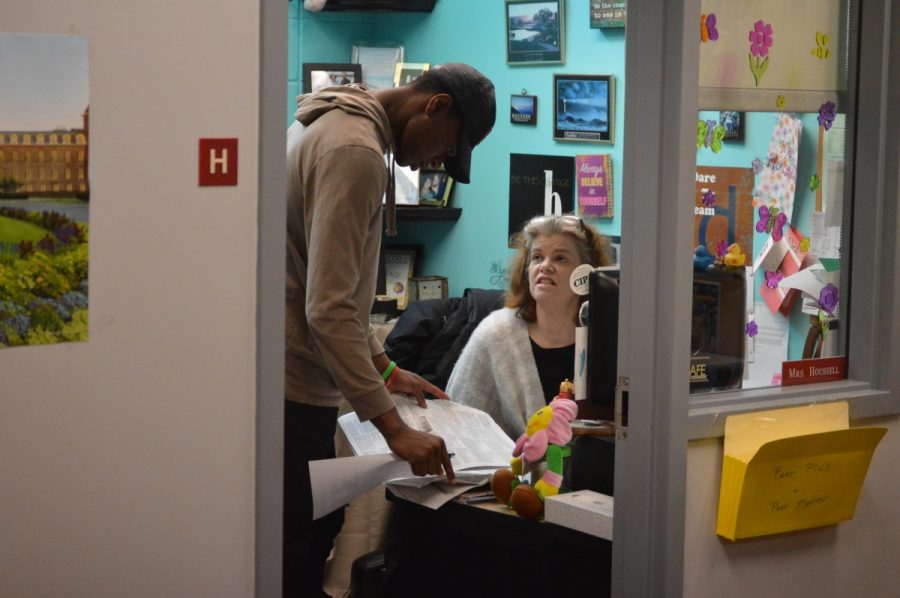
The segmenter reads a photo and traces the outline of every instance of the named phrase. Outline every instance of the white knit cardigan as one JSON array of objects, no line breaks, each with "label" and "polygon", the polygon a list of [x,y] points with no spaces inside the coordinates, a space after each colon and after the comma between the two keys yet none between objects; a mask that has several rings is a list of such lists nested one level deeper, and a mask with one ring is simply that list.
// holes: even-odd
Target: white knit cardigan
[{"label": "white knit cardigan", "polygon": [[525,321],[516,316],[516,309],[504,308],[495,311],[485,317],[475,330],[463,350],[450,376],[446,391],[452,400],[486,411],[514,441],[525,431],[527,419],[546,404]]}]

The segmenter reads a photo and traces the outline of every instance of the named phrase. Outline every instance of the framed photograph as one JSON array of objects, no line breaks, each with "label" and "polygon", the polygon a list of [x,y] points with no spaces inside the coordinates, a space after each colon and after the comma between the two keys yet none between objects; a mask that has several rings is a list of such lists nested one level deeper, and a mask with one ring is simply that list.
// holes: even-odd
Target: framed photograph
[{"label": "framed photograph", "polygon": [[743,112],[733,111],[719,111],[719,123],[724,127],[725,131],[724,141],[743,141],[743,128],[742,124],[743,116]]},{"label": "framed photograph", "polygon": [[523,124],[536,125],[537,121],[537,96],[529,95],[520,95],[512,94],[510,101],[510,122],[514,124]]},{"label": "framed photograph", "polygon": [[450,194],[454,181],[444,169],[422,169],[419,174],[418,197],[418,201],[419,205],[443,207],[447,206]]},{"label": "framed photograph", "polygon": [[385,287],[385,295],[397,300],[397,310],[403,310],[407,307],[410,297],[410,291],[409,286],[411,278],[415,277],[417,265],[421,258],[422,245],[386,245],[382,253],[384,265]]},{"label": "framed photograph", "polygon": [[614,79],[612,75],[578,75],[554,74],[554,139],[566,141],[594,142],[599,143],[613,143],[614,105]]},{"label": "framed photograph", "polygon": [[429,69],[431,63],[415,63],[397,62],[394,75],[394,87],[397,87],[409,84]]},{"label": "framed photograph", "polygon": [[627,0],[591,0],[590,5],[590,28],[625,28],[627,19]]},{"label": "framed photograph", "polygon": [[360,64],[342,63],[303,63],[303,88],[305,93],[315,92],[324,87],[362,82],[362,73]]},{"label": "framed photograph", "polygon": [[389,47],[354,45],[351,52],[351,62],[361,64],[364,75],[362,82],[373,89],[394,87],[393,82],[397,64],[404,62],[405,50],[403,46]]},{"label": "framed photograph", "polygon": [[506,0],[507,58],[507,64],[518,65],[564,63],[565,52],[564,11],[564,0]]}]

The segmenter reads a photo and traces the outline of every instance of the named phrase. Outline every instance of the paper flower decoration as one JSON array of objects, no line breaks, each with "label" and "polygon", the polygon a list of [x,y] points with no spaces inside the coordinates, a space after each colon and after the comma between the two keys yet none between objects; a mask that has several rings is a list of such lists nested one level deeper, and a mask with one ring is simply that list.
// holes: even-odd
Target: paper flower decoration
[{"label": "paper flower decoration", "polygon": [[705,43],[708,41],[716,41],[719,36],[716,26],[717,20],[716,15],[713,13],[701,15],[701,25],[700,32],[701,42]]},{"label": "paper flower decoration", "polygon": [[758,333],[758,324],[754,321],[750,321],[746,326],[746,332],[749,337],[754,338]]},{"label": "paper flower decoration", "polygon": [[756,86],[759,86],[759,82],[768,67],[769,59],[768,52],[773,43],[772,28],[771,24],[766,24],[760,19],[754,25],[754,29],[749,32],[750,50],[748,57],[751,71],[755,79]]},{"label": "paper flower decoration", "polygon": [[773,289],[777,288],[779,283],[783,279],[783,275],[777,271],[766,271],[765,274],[766,284],[768,288]]},{"label": "paper flower decoration", "polygon": [[760,174],[763,169],[763,162],[759,158],[755,158],[752,162],[752,167],[754,174]]},{"label": "paper flower decoration", "polygon": [[836,104],[830,100],[820,106],[819,111],[818,122],[827,132],[832,127],[836,114]]},{"label": "paper flower decoration", "polygon": [[786,98],[782,95],[778,95],[776,99],[776,107],[780,109],[784,108],[786,104]]},{"label": "paper flower decoration", "polygon": [[821,290],[819,296],[819,304],[822,309],[830,315],[833,315],[834,311],[837,306],[839,298],[838,289],[833,283],[827,283]]},{"label": "paper flower decoration", "polygon": [[816,173],[810,176],[809,185],[810,191],[815,191],[819,188],[820,182],[820,178]]},{"label": "paper flower decoration", "polygon": [[713,190],[708,190],[703,193],[702,202],[705,207],[711,207],[715,205],[716,201],[716,194]]},{"label": "paper flower decoration", "polygon": [[772,238],[776,242],[780,241],[783,237],[783,228],[787,221],[786,215],[777,208],[769,208],[766,206],[760,206],[758,211],[760,218],[756,226],[756,231],[760,233],[767,232],[772,234]]}]

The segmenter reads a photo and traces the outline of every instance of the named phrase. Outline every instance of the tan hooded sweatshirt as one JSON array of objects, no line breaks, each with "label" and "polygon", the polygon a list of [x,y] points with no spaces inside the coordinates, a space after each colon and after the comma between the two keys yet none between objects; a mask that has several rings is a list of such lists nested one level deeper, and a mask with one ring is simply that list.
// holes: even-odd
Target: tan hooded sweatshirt
[{"label": "tan hooded sweatshirt", "polygon": [[384,350],[371,332],[368,320],[375,294],[383,218],[382,199],[390,179],[384,156],[394,144],[389,120],[381,104],[362,86],[323,89],[298,98],[297,121],[288,129],[288,151],[286,329],[286,399],[310,405],[336,407],[344,396],[362,420],[377,417],[395,406],[371,360]]}]

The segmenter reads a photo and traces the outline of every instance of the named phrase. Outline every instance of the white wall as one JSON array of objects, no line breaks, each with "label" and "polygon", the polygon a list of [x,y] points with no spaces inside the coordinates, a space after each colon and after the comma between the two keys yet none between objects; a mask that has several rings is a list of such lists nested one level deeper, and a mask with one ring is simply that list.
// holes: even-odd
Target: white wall
[{"label": "white wall", "polygon": [[730,597],[805,598],[832,596],[876,598],[896,596],[900,581],[900,472],[896,459],[900,452],[900,424],[896,417],[853,422],[853,426],[884,426],[889,429],[876,450],[852,520],[833,526],[733,543],[715,536],[715,528],[722,459],[722,438],[691,442],[688,451],[686,495],[684,597],[689,598],[726,596]]},{"label": "white wall", "polygon": [[[3,0],[0,6],[0,30],[9,33],[81,34],[89,39],[91,131],[90,144],[90,341],[78,344],[0,349],[0,596],[247,596],[253,593],[254,532],[255,318],[257,239],[257,172],[259,101],[259,3],[237,0],[98,2],[88,0]],[[239,187],[197,187],[198,137],[239,137]]]}]

